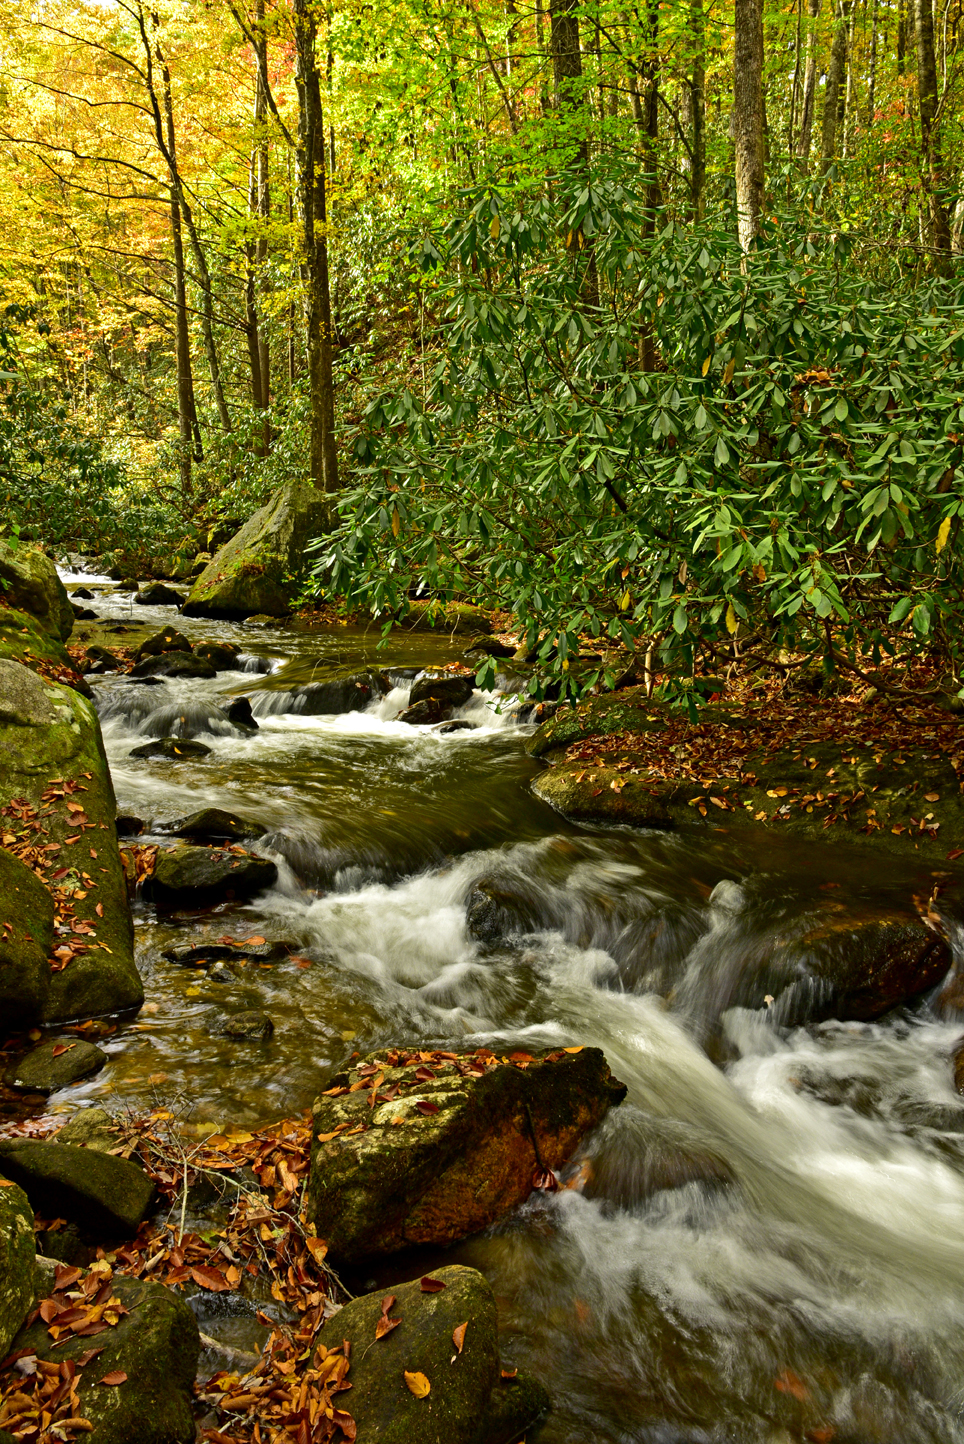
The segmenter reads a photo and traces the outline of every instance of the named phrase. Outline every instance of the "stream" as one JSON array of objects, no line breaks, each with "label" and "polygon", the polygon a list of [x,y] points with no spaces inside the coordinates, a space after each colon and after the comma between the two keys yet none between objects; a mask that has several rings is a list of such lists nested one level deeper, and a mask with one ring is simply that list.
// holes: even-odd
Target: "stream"
[{"label": "stream", "polygon": [[[704,1045],[728,980],[761,940],[793,929],[819,899],[906,900],[930,875],[921,867],[777,835],[707,826],[669,833],[571,826],[529,792],[540,766],[522,750],[527,733],[499,696],[476,696],[456,714],[475,727],[447,733],[397,722],[417,668],[461,659],[464,639],[399,633],[379,652],[379,631],[263,629],[182,617],[169,607],[140,607],[104,579],[65,574],[66,585],[92,587],[99,618],[147,634],[171,623],[191,639],[236,642],[249,670],[147,687],[109,675],[92,678],[120,811],[146,820],[141,842],[164,842],[164,825],[202,807],[220,807],[264,826],[256,849],[279,864],[278,885],[252,902],[166,916],[136,903],[137,956],[148,997],[143,1011],[101,1044],[111,1056],[103,1072],[49,1100],[52,1112],[98,1103],[138,1111],[171,1099],[195,1135],[264,1124],[309,1108],[325,1075],[350,1052],[386,1046],[599,1046],[630,1093],[589,1142],[598,1188],[537,1195],[496,1228],[447,1252],[444,1261],[469,1263],[490,1278],[499,1302],[505,1357],[547,1383],[555,1406],[540,1438],[547,1444],[776,1444],[799,1440],[856,1444],[964,1440],[964,1111],[948,1059],[962,1029],[927,1010],[899,1010],[880,1022],[773,1027],[756,1011],[724,1009],[711,1062]],[[209,757],[151,761],[131,758],[161,707],[190,711],[237,693],[249,696],[260,729],[249,736],[203,733]],[[332,717],[292,711],[291,690],[337,667],[388,669],[394,688],[363,711]],[[648,1117],[715,1159],[729,1183],[702,1179],[652,1191],[642,1159]],[[505,878],[530,901],[531,931],[511,944],[472,937],[465,908],[479,880]],[[207,972],[164,960],[173,946],[257,936],[290,944],[289,960]],[[215,1031],[227,1012],[260,1008],[275,1024],[267,1042],[237,1042]],[[376,1287],[441,1262],[442,1255],[381,1263],[358,1286]],[[668,969],[683,977],[670,1008],[661,999]]]}]

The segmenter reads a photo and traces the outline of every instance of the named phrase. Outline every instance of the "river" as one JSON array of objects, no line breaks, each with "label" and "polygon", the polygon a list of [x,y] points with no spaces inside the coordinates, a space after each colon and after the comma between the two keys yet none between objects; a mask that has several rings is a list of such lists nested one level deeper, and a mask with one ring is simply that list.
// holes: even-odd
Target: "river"
[{"label": "river", "polygon": [[[251,670],[148,688],[108,676],[93,679],[120,811],[146,820],[145,841],[163,841],[156,828],[203,806],[223,807],[265,827],[258,849],[279,863],[278,885],[252,903],[165,918],[136,904],[137,955],[148,997],[143,1011],[106,1040],[108,1067],[49,1103],[54,1110],[98,1102],[136,1110],[170,1099],[194,1134],[266,1123],[309,1107],[324,1075],[349,1052],[387,1045],[599,1045],[630,1093],[589,1144],[595,1188],[537,1196],[500,1226],[446,1255],[481,1269],[496,1288],[508,1358],[545,1380],[555,1401],[544,1444],[776,1444],[799,1440],[856,1444],[964,1440],[964,1101],[955,1093],[948,1057],[962,1030],[926,1007],[869,1022],[775,1027],[760,1012],[718,1007],[728,979],[760,942],[791,931],[817,900],[905,899],[921,880],[913,866],[786,838],[708,827],[673,833],[591,829],[567,824],[528,791],[539,766],[522,750],[526,734],[497,697],[476,697],[458,714],[477,726],[448,734],[396,722],[416,667],[459,659],[463,642],[413,633],[376,652],[377,632],[266,630],[179,617],[171,608],[145,608],[90,577],[66,576],[68,586],[91,585],[100,618],[149,630],[171,622],[190,638],[235,641]],[[186,716],[213,697],[249,695],[260,729],[248,737],[204,734],[210,756],[173,761],[131,759],[158,709],[175,702]],[[333,666],[374,664],[393,671],[394,690],[365,710],[335,717],[299,715],[285,694]],[[466,904],[479,880],[505,878],[530,901],[530,932],[511,943],[478,941],[466,928]],[[292,959],[217,974],[164,960],[172,945],[223,938],[284,938]],[[718,1174],[653,1191],[653,1119],[665,1130],[667,1157],[681,1139]],[[275,1023],[270,1041],[244,1044],[218,1035],[218,1021],[239,1008],[261,1008]],[[670,1007],[661,1000],[668,969],[681,979]]]}]

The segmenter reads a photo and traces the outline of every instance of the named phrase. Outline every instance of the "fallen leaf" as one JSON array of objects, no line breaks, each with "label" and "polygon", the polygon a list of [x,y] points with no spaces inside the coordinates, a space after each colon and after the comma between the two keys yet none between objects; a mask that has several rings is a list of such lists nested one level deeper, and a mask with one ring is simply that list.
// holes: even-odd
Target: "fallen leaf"
[{"label": "fallen leaf", "polygon": [[463,1350],[468,1320],[456,1326],[452,1336],[454,1345],[460,1355]]},{"label": "fallen leaf", "polygon": [[416,1102],[415,1107],[419,1112],[425,1115],[437,1114],[440,1110],[436,1103],[426,1100]]},{"label": "fallen leaf", "polygon": [[110,1372],[104,1376],[99,1382],[109,1386],[117,1386],[127,1381],[128,1377],[127,1373],[119,1370]]},{"label": "fallen leaf", "polygon": [[390,1318],[383,1314],[378,1320],[376,1324],[375,1337],[378,1340],[384,1337],[394,1329],[399,1326],[403,1319],[399,1318]]},{"label": "fallen leaf", "polygon": [[573,1047],[567,1047],[562,1050],[568,1054],[577,1054],[584,1050],[584,1045]]},{"label": "fallen leaf", "polygon": [[305,1242],[308,1250],[314,1262],[320,1267],[323,1263],[327,1254],[328,1248],[327,1243],[316,1237],[312,1236],[306,1238]]},{"label": "fallen leaf", "polygon": [[506,1379],[513,1379],[517,1377],[519,1371],[515,1368],[509,1369],[502,1368],[501,1371],[501,1378]]},{"label": "fallen leaf", "polygon": [[424,1398],[430,1393],[431,1387],[429,1380],[423,1373],[404,1371],[405,1382],[410,1392],[417,1398]]},{"label": "fallen leaf", "polygon": [[775,1379],[775,1387],[781,1392],[789,1394],[799,1401],[807,1400],[810,1391],[804,1381],[788,1369]]},{"label": "fallen leaf", "polygon": [[434,1293],[439,1292],[445,1289],[446,1285],[443,1281],[427,1276],[420,1278],[420,1288],[423,1293]]}]

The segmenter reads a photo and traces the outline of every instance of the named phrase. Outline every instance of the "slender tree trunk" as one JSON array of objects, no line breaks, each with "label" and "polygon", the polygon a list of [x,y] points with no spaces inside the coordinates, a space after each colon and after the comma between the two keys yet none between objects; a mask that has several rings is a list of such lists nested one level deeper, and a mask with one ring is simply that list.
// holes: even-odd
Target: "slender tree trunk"
[{"label": "slender tree trunk", "polygon": [[539,101],[541,114],[545,117],[549,113],[550,107],[550,101],[548,83],[548,73],[549,63],[545,35],[545,11],[541,0],[535,0],[535,16],[537,49],[540,57],[539,80]]},{"label": "slender tree trunk", "polygon": [[803,0],[796,0],[796,19],[794,53],[794,67],[792,76],[787,134],[787,152],[793,155],[796,132],[796,120],[800,97],[800,83],[802,44],[802,16]]},{"label": "slender tree trunk", "polygon": [[192,489],[192,460],[202,460],[203,456],[195,400],[187,311],[186,279],[181,212],[176,189],[172,182],[170,189],[170,210],[175,282],[175,350],[177,374],[177,402],[179,434],[179,463],[182,491],[188,496]]},{"label": "slender tree trunk", "polygon": [[310,400],[310,475],[315,486],[330,494],[339,489],[334,422],[333,341],[328,259],[325,133],[317,55],[317,30],[311,0],[295,0],[297,80],[299,103],[299,188],[304,231],[305,266],[307,286],[307,342]]},{"label": "slender tree trunk", "polygon": [[759,232],[763,215],[765,192],[763,100],[763,27],[762,0],[735,0],[734,85],[734,122],[736,193],[739,241],[743,252],[748,251]]},{"label": "slender tree trunk", "polygon": [[816,23],[820,9],[820,0],[808,0],[807,11],[809,20],[806,49],[806,60],[803,91],[803,96],[796,153],[803,161],[803,172],[808,173],[814,112],[817,71],[817,28]]},{"label": "slender tree trunk", "polygon": [[905,0],[898,0],[898,17],[896,49],[897,72],[899,76],[904,76],[906,67],[906,19]]},{"label": "slender tree trunk", "polygon": [[692,158],[690,199],[692,218],[699,222],[703,214],[706,164],[705,113],[705,19],[702,0],[691,0],[689,16],[690,37],[693,48],[690,85],[692,122]]},{"label": "slender tree trunk", "polygon": [[877,73],[878,45],[878,16],[879,0],[873,0],[872,9],[870,49],[868,71],[867,128],[872,127],[875,119],[876,85]]},{"label": "slender tree trunk", "polygon": [[835,155],[839,108],[847,58],[847,38],[848,20],[844,0],[839,0],[836,25],[825,89],[821,139],[821,168],[824,173],[830,168]]},{"label": "slender tree trunk", "polygon": [[855,0],[851,0],[848,27],[847,50],[846,83],[842,112],[842,125],[841,154],[844,159],[848,158],[851,148],[851,135],[853,127],[855,74],[854,53],[857,8]]},{"label": "slender tree trunk", "polygon": [[932,0],[914,0],[914,14],[917,49],[917,69],[922,161],[922,176],[928,203],[930,244],[938,252],[949,252],[951,248],[950,229],[943,194],[944,184],[942,147],[938,118],[938,89],[934,42]]},{"label": "slender tree trunk", "polygon": [[[558,113],[569,118],[575,132],[577,167],[583,174],[587,184],[590,180],[589,147],[585,119],[585,99],[582,88],[582,68],[578,16],[578,0],[550,0],[550,48],[552,57],[556,108]],[[598,306],[599,294],[595,252],[592,239],[585,236],[580,228],[572,228],[567,245],[575,259],[585,252],[583,291],[586,303]]]}]

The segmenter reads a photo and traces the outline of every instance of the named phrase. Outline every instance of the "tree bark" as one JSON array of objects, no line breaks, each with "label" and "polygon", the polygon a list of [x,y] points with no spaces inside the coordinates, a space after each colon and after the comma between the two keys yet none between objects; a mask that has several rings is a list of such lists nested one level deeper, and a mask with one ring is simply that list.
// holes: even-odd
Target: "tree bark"
[{"label": "tree bark", "polygon": [[938,88],[933,27],[933,12],[931,0],[914,0],[914,15],[917,51],[917,73],[921,144],[922,178],[927,200],[929,243],[938,252],[949,253],[951,248],[950,227],[942,193],[944,185],[942,146],[938,118]]},{"label": "tree bark", "polygon": [[845,0],[839,0],[836,26],[825,88],[821,138],[821,168],[824,173],[830,168],[836,152],[836,141],[839,109],[847,57],[847,42],[848,20]]},{"label": "tree bark", "polygon": [[765,185],[763,103],[763,31],[762,0],[735,0],[734,87],[734,123],[736,190],[738,232],[741,249],[746,253],[759,233],[764,207]]},{"label": "tree bark", "polygon": [[873,0],[872,8],[868,82],[867,123],[868,130],[873,124],[875,119],[875,102],[878,50],[878,16],[879,0]]},{"label": "tree bark", "polygon": [[317,30],[311,0],[295,0],[297,84],[299,103],[299,189],[303,226],[307,296],[307,343],[310,401],[310,475],[315,486],[331,495],[339,489],[334,421],[333,342],[327,237],[326,152],[320,81],[317,62]]},{"label": "tree bark", "polygon": [[691,0],[689,18],[690,37],[693,48],[690,85],[692,125],[692,156],[690,196],[691,212],[694,221],[699,221],[703,214],[706,164],[705,115],[705,19],[702,0]]},{"label": "tree bark", "polygon": [[796,154],[804,161],[803,170],[806,175],[809,166],[815,98],[817,67],[817,32],[816,22],[820,9],[820,0],[808,0],[807,11],[810,23],[808,27],[806,50],[806,60],[798,142],[796,148]]},{"label": "tree bark", "polygon": [[[552,58],[556,109],[558,114],[570,117],[575,132],[576,166],[583,173],[587,186],[590,180],[589,147],[585,123],[585,99],[582,86],[582,69],[578,15],[578,0],[550,0],[550,50]],[[588,305],[597,306],[599,298],[598,276],[592,237],[587,238],[579,227],[574,227],[567,240],[567,248],[576,260],[584,252],[586,257],[583,279],[583,295]]]}]

